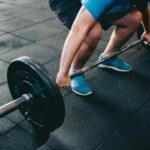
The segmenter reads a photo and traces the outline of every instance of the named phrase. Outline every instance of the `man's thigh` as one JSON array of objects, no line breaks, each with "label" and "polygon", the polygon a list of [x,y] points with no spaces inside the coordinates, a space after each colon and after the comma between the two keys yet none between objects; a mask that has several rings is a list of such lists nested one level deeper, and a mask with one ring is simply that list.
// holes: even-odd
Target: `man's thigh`
[{"label": "man's thigh", "polygon": [[134,24],[142,21],[142,15],[140,11],[136,10],[133,10],[126,15],[119,19],[112,22],[111,21],[111,25],[116,25],[121,27],[125,27],[134,25]]}]

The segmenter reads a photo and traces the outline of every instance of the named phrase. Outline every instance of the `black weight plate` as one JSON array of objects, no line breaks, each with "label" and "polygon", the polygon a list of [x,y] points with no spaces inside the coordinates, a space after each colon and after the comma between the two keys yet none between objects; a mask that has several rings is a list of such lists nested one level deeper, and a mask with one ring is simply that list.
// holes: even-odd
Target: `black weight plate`
[{"label": "black weight plate", "polygon": [[57,86],[52,78],[53,77],[48,76],[48,74],[47,70],[38,63],[31,59],[32,58],[26,57],[22,57],[18,58],[11,62],[10,66],[8,68],[7,77],[8,81],[8,85],[12,96],[15,99],[26,93],[31,93],[34,97],[30,102],[22,105],[19,109],[26,119],[31,122],[34,126],[39,128],[48,130],[49,132],[54,130],[56,129],[63,123],[65,115],[65,111],[63,99],[58,87]]},{"label": "black weight plate", "polygon": [[[141,24],[137,30],[137,35],[138,39],[141,39],[141,35],[143,34],[144,30],[142,25]],[[150,50],[150,45],[148,45],[143,42],[142,43],[143,47],[149,50]]]}]

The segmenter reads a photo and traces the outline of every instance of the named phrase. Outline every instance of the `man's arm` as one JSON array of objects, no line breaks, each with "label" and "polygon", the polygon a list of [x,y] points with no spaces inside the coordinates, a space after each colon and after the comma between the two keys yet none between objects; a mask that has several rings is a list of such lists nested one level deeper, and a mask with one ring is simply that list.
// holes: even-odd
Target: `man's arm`
[{"label": "man's arm", "polygon": [[143,19],[142,24],[146,33],[149,33],[150,31],[150,8],[148,8],[148,4],[149,0],[135,0],[134,2],[137,9],[141,11],[143,17],[142,19],[142,21]]},{"label": "man's arm", "polygon": [[143,17],[142,26],[143,24],[144,32],[141,36],[141,37],[145,42],[143,43],[150,45],[150,8],[147,7],[142,13]]},{"label": "man's arm", "polygon": [[96,24],[96,22],[89,12],[85,9],[82,7],[77,17],[76,18],[70,31],[65,42],[61,56],[59,71],[57,75],[56,83],[60,86],[59,87],[65,86],[69,86],[70,84],[70,79],[68,75],[69,70],[72,62],[82,43],[86,37],[91,28]]},{"label": "man's arm", "polygon": [[87,10],[83,8],[84,9],[81,13],[80,11],[80,18],[78,15],[75,21],[73,26],[69,33],[65,42],[64,45],[61,58],[60,67],[60,72],[67,74],[71,65],[72,61],[74,58],[80,47],[82,43],[86,37],[91,28],[96,24],[96,22],[92,16],[91,16]]},{"label": "man's arm", "polygon": [[148,5],[149,1],[150,0],[135,0],[134,3],[137,9],[141,11],[142,15],[142,23],[144,30],[143,34],[141,35],[141,39],[143,39],[145,44],[150,44],[150,9]]},{"label": "man's arm", "polygon": [[150,33],[150,8],[146,8],[146,9],[142,11],[143,19],[142,23],[144,28],[145,32]]}]

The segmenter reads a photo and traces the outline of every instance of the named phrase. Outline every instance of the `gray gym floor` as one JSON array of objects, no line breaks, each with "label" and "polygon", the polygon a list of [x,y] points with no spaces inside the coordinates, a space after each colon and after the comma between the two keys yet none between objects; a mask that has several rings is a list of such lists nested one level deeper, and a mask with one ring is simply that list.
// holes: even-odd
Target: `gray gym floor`
[{"label": "gray gym floor", "polygon": [[[76,95],[68,88],[61,89],[66,109],[66,115],[65,120],[62,126],[50,134],[47,140],[41,144],[34,129],[22,116],[18,110],[0,119],[0,150],[32,150],[36,149],[41,150],[149,150],[150,148],[150,94],[150,51],[144,48],[140,44],[119,56],[133,66],[133,70],[129,73],[120,73],[107,70],[103,70],[97,67],[91,70],[85,74],[94,92],[94,95],[84,98]],[[60,57],[63,44],[68,32],[66,29],[52,12],[49,7],[47,0],[0,0],[0,82],[0,106],[13,99],[12,98],[8,90],[6,74],[8,66],[11,61],[16,58],[25,55],[31,57],[45,66],[53,77],[55,78],[58,70]],[[109,39],[113,27],[105,33],[95,52],[88,62],[89,63],[96,60],[101,52],[103,51]],[[137,40],[136,33],[131,40],[127,44]]]}]

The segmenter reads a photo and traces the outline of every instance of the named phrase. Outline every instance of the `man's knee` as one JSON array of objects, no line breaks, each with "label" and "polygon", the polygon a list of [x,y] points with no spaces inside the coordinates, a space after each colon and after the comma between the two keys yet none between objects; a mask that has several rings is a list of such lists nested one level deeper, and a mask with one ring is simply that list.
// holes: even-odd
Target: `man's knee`
[{"label": "man's knee", "polygon": [[132,28],[130,29],[136,30],[137,30],[137,29],[141,23],[142,19],[142,15],[140,11],[132,11],[134,12],[130,13],[128,20],[128,25]]},{"label": "man's knee", "polygon": [[102,28],[101,28],[100,24],[97,24],[89,33],[86,39],[86,44],[91,48],[95,48],[95,47],[100,39],[101,37],[102,32]]}]

